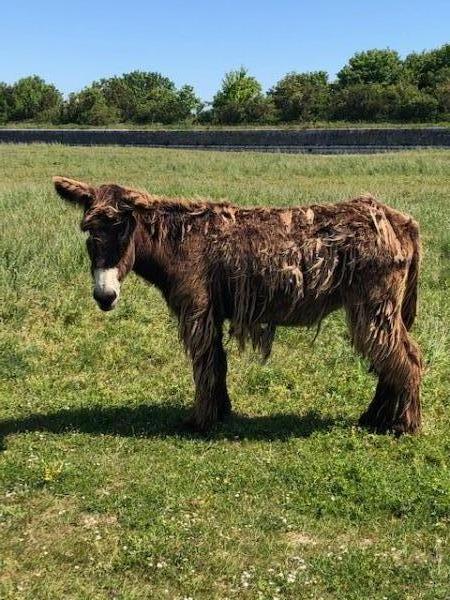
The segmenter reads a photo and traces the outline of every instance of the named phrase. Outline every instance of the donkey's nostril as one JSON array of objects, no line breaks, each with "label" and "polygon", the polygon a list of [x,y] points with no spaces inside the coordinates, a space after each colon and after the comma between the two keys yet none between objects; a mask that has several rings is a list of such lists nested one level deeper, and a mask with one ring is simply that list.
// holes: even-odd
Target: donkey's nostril
[{"label": "donkey's nostril", "polygon": [[107,309],[111,307],[111,306],[117,298],[117,294],[114,290],[105,292],[101,292],[95,289],[93,294],[94,298],[102,309]]}]

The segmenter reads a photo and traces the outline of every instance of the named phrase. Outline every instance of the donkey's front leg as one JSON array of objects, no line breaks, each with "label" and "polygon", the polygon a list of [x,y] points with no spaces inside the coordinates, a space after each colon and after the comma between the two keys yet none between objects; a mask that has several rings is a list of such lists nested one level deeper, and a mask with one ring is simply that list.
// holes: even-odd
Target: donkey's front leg
[{"label": "donkey's front leg", "polygon": [[222,323],[216,323],[210,312],[201,317],[196,316],[191,328],[189,339],[187,340],[193,364],[193,370],[195,385],[195,402],[193,414],[188,424],[200,431],[206,431],[213,427],[218,420],[224,420],[231,414],[231,404],[226,387],[227,361],[222,342]]}]

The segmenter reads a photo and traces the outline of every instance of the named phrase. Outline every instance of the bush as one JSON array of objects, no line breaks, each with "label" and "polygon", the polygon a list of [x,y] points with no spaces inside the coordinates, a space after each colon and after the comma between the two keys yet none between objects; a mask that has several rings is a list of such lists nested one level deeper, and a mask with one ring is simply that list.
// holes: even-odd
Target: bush
[{"label": "bush", "polygon": [[438,113],[439,103],[435,96],[418,89],[415,85],[396,85],[393,91],[395,98],[393,98],[392,115],[392,119],[405,122],[409,122],[432,121],[436,120]]},{"label": "bush", "polygon": [[407,56],[405,60],[405,72],[407,77],[410,82],[416,85],[421,89],[435,90],[440,85],[450,81],[450,44],[446,44],[437,49],[420,53],[413,53]]},{"label": "bush", "polygon": [[436,97],[438,104],[438,113],[441,118],[446,120],[450,120],[450,77],[448,80],[438,85],[436,91]]},{"label": "bush", "polygon": [[6,123],[9,119],[10,110],[10,106],[11,88],[6,83],[0,82],[0,123]]},{"label": "bush", "polygon": [[319,119],[325,119],[328,117],[330,100],[330,90],[327,73],[323,71],[306,73],[289,73],[283,78],[269,91],[269,95],[272,99],[280,120],[283,121],[313,121]]},{"label": "bush", "polygon": [[397,51],[386,49],[373,49],[367,51],[355,53],[349,60],[348,64],[343,67],[337,74],[337,82],[340,87],[345,87],[364,84],[393,84],[398,82],[402,76],[403,68],[402,62]]},{"label": "bush", "polygon": [[263,95],[260,83],[253,77],[249,75],[246,69],[242,68],[227,73],[222,81],[221,87],[214,97],[212,104],[213,118],[214,122],[224,124],[232,124],[262,122],[270,120],[273,115],[273,106],[271,101]]},{"label": "bush", "polygon": [[368,84],[358,84],[335,90],[333,96],[332,109],[332,118],[339,120],[358,121],[383,120],[387,117],[388,111],[386,111],[385,101],[382,97],[383,87],[378,84],[366,85]]},{"label": "bush", "polygon": [[197,102],[193,99],[189,97],[188,93],[178,92],[174,92],[160,88],[151,92],[145,100],[135,106],[135,114],[132,116],[132,120],[137,123],[160,123],[167,124],[184,121],[192,116],[192,112],[196,108]]},{"label": "bush", "polygon": [[100,89],[104,96],[108,105],[116,109],[122,121],[134,121],[140,123],[156,122],[171,123],[187,119],[201,107],[201,101],[196,97],[192,86],[185,86],[177,90],[172,81],[158,73],[136,71],[108,79],[104,79],[93,85]]},{"label": "bush", "polygon": [[200,113],[203,108],[204,104],[195,93],[194,88],[189,85],[184,85],[179,89],[178,94],[178,101],[179,119],[186,119],[196,115]]},{"label": "bush", "polygon": [[44,80],[37,76],[31,76],[19,80],[11,87],[10,98],[10,106],[8,119],[18,121],[32,119],[37,121],[46,119],[51,115],[53,120],[58,115],[62,105],[62,95],[52,84],[48,84]]},{"label": "bush", "polygon": [[244,103],[234,100],[229,100],[213,110],[213,123],[222,124],[268,123],[273,119],[273,109],[268,99],[262,97],[249,100]]},{"label": "bush", "polygon": [[196,122],[200,124],[211,125],[214,121],[214,112],[212,108],[210,103],[205,103],[202,108],[197,114],[196,118]]},{"label": "bush", "polygon": [[385,121],[389,120],[408,121],[432,121],[436,119],[438,108],[438,101],[431,95],[419,90],[414,86],[407,84],[387,85],[375,84],[363,85],[350,86],[342,89],[337,89],[333,96],[333,117],[339,120],[360,121]]},{"label": "bush", "polygon": [[117,122],[119,117],[117,110],[109,106],[101,90],[97,87],[91,87],[86,88],[78,93],[72,93],[63,108],[61,120],[66,123],[84,124],[96,126],[106,125]]}]

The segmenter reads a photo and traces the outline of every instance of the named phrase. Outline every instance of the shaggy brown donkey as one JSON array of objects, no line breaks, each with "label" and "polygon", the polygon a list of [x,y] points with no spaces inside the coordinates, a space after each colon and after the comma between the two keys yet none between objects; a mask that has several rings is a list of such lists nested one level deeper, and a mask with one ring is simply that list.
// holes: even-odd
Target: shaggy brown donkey
[{"label": "shaggy brown donkey", "polygon": [[196,392],[192,424],[203,431],[230,414],[231,406],[226,385],[227,362],[222,342],[223,320],[230,320],[230,332],[243,347],[248,340],[267,357],[270,353],[276,326],[312,325],[340,307],[345,309],[354,346],[370,363],[379,380],[374,399],[359,422],[380,431],[417,432],[421,423],[419,388],[422,370],[420,352],[408,332],[415,318],[420,251],[418,226],[411,218],[368,197],[361,197],[334,205],[285,208],[241,208],[225,203],[164,198],[114,185],[93,186],[66,178],[54,177],[57,193],[65,199],[79,204],[84,210],[81,228],[89,233],[87,244],[94,280],[94,297],[103,310],[113,309],[118,300],[121,282],[131,269],[160,289],[169,307],[178,316],[180,336],[192,359]]}]

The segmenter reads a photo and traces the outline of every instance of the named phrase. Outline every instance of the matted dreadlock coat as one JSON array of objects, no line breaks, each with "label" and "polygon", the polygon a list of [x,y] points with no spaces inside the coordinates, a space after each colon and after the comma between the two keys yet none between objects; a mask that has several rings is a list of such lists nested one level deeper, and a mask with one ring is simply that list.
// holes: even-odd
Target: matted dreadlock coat
[{"label": "matted dreadlock coat", "polygon": [[[130,269],[156,285],[162,292],[170,308],[178,317],[181,337],[193,360],[196,400],[193,421],[198,428],[205,429],[229,412],[230,404],[226,388],[226,357],[222,342],[222,322],[229,320],[231,333],[243,348],[248,340],[268,358],[277,325],[313,325],[342,305],[346,309],[353,345],[368,359],[379,380],[374,400],[360,421],[381,430],[416,431],[420,425],[419,387],[421,376],[421,361],[419,351],[408,332],[415,318],[420,254],[418,227],[412,218],[380,203],[371,197],[360,197],[333,205],[275,208],[242,208],[226,203],[163,198],[112,185],[90,188],[82,227],[91,231],[132,221],[133,226],[117,264],[123,278]],[[65,198],[73,200],[80,182],[55,177],[56,190]],[[117,244],[124,244],[118,235]]]}]

